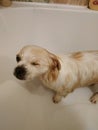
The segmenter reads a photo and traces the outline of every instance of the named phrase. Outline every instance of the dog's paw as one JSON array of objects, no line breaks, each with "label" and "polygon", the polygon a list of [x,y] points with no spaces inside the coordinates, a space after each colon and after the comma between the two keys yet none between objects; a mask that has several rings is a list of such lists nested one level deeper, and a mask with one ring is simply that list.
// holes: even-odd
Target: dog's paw
[{"label": "dog's paw", "polygon": [[52,99],[55,104],[59,103],[61,101],[62,97],[62,96],[55,94]]},{"label": "dog's paw", "polygon": [[98,92],[97,92],[93,94],[90,99],[91,103],[96,104],[98,100]]}]

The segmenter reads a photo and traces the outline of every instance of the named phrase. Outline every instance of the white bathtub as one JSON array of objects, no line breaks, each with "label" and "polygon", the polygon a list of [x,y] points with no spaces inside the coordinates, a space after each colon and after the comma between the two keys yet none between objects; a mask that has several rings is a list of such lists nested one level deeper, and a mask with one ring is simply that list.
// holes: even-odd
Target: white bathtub
[{"label": "white bathtub", "polygon": [[53,104],[52,97],[53,93],[43,88],[40,82],[35,81],[30,83],[25,83],[16,79],[13,75],[13,70],[16,64],[15,57],[18,50],[23,46],[27,44],[36,44],[46,48],[51,51],[55,53],[65,53],[70,51],[85,50],[98,49],[98,12],[92,11],[85,8],[87,7],[73,7],[60,5],[56,6],[57,5],[38,4],[34,3],[35,4],[18,4],[16,1],[11,8],[0,8],[0,76],[0,130],[98,130],[98,105],[94,105],[89,102],[89,98],[92,94],[91,90],[87,88],[82,88],[78,89],[74,92],[62,100],[62,102],[58,104]]}]

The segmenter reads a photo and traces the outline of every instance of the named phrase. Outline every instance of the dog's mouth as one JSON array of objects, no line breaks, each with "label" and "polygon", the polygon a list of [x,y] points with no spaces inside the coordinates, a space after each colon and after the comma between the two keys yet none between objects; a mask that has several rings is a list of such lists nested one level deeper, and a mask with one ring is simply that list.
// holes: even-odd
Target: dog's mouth
[{"label": "dog's mouth", "polygon": [[15,68],[14,73],[13,73],[15,77],[21,80],[26,80],[26,76],[27,72],[26,68],[23,66],[19,66]]}]

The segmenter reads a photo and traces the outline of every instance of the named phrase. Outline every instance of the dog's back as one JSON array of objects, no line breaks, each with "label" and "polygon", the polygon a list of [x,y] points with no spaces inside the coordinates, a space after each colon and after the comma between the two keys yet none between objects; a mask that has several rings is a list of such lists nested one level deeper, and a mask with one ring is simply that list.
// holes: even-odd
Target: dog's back
[{"label": "dog's back", "polygon": [[74,60],[72,61],[75,62],[77,66],[78,72],[78,80],[80,80],[80,85],[82,86],[89,85],[94,83],[98,83],[98,51],[83,51],[85,52],[81,52],[71,53],[69,56],[70,60]]}]

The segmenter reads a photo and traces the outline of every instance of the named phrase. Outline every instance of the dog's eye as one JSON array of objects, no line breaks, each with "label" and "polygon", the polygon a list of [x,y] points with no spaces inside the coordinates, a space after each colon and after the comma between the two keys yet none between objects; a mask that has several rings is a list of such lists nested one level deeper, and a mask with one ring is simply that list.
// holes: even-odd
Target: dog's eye
[{"label": "dog's eye", "polygon": [[21,59],[19,55],[16,56],[16,60],[18,63]]},{"label": "dog's eye", "polygon": [[40,64],[37,62],[31,62],[31,66],[32,65],[36,66]]}]

